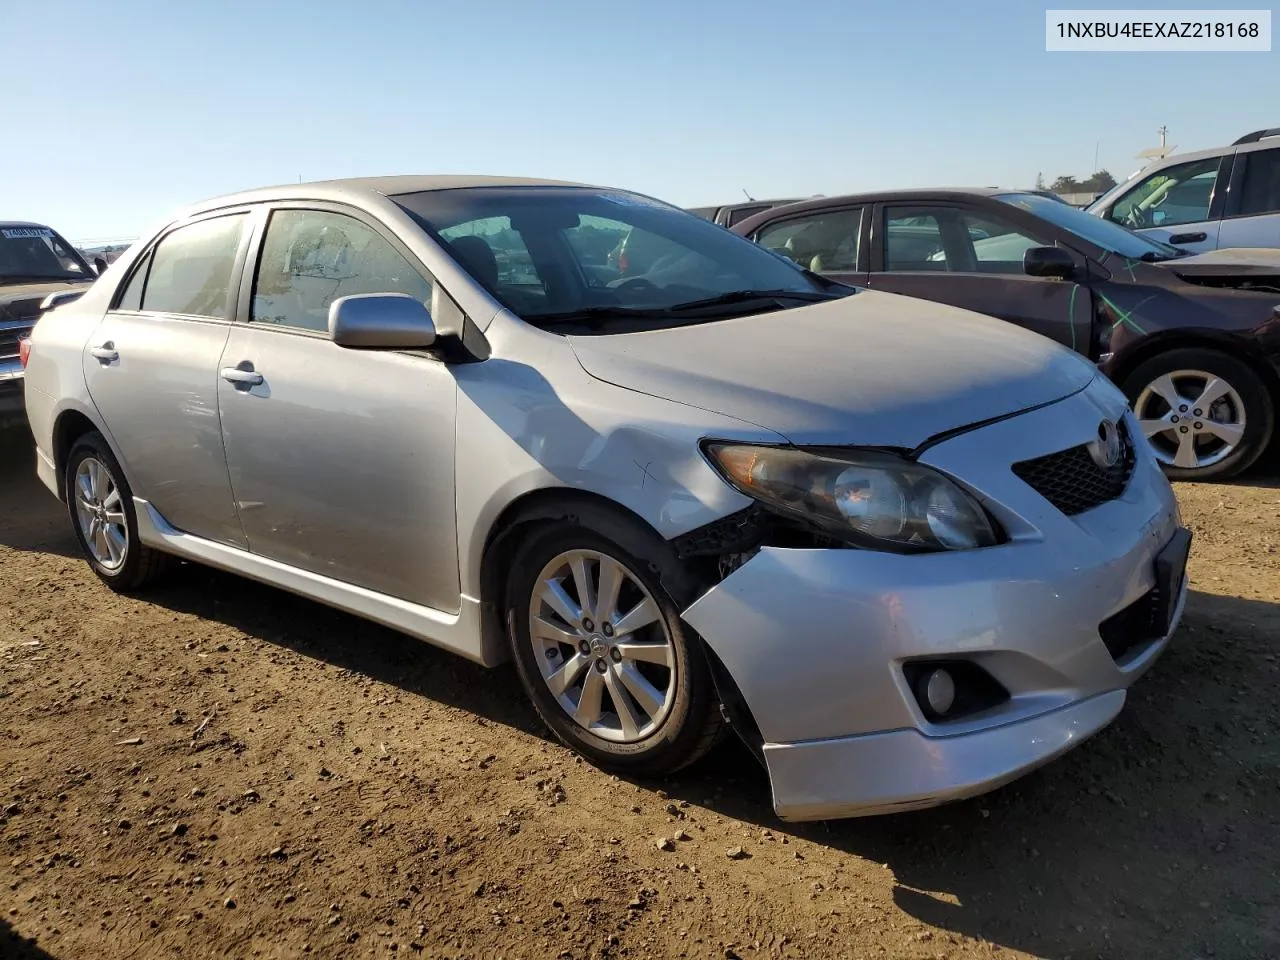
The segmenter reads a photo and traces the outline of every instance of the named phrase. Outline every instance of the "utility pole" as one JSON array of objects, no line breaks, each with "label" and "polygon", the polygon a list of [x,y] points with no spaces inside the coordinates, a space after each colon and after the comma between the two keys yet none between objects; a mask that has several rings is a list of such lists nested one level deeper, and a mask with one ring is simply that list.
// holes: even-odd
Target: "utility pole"
[{"label": "utility pole", "polygon": [[1098,162],[1100,146],[1100,141],[1097,141],[1095,145],[1095,154],[1094,161],[1091,173],[1097,173],[1099,169],[1099,164]]},{"label": "utility pole", "polygon": [[1158,130],[1160,138],[1160,146],[1141,151],[1137,156],[1140,158],[1153,162],[1163,158],[1176,151],[1177,147],[1169,147],[1167,144],[1167,126],[1161,125]]}]

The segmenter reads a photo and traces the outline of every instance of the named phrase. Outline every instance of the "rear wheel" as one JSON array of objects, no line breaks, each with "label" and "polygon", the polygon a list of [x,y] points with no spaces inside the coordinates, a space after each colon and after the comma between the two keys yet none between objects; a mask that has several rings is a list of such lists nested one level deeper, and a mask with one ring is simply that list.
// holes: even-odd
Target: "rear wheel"
[{"label": "rear wheel", "polygon": [[652,557],[643,560],[613,541],[582,527],[557,527],[534,537],[517,552],[509,580],[508,608],[513,612],[512,653],[522,682],[537,711],[557,738],[601,767],[640,776],[667,775],[695,761],[715,744],[723,727],[710,670],[697,639],[686,632],[676,606],[663,588]]},{"label": "rear wheel", "polygon": [[1229,355],[1211,349],[1185,348],[1162,353],[1138,366],[1126,379],[1123,386],[1142,430],[1169,478],[1183,480],[1208,480],[1228,478],[1247,468],[1263,454],[1274,428],[1273,399],[1259,376],[1245,363]]},{"label": "rear wheel", "polygon": [[126,592],[135,590],[159,578],[169,567],[172,558],[139,543],[132,494],[118,462],[100,433],[92,432],[78,438],[65,463],[65,487],[68,510],[77,541],[95,574],[115,591]]}]

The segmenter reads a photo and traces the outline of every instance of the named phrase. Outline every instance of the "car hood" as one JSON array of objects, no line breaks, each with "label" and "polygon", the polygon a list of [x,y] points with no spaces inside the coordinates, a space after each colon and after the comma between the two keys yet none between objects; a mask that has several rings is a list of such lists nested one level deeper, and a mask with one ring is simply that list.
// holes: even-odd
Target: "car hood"
[{"label": "car hood", "polygon": [[1256,248],[1230,248],[1216,250],[1196,255],[1158,262],[1156,266],[1169,270],[1186,279],[1193,280],[1200,279],[1225,280],[1237,278],[1243,281],[1271,278],[1280,280],[1280,249]]},{"label": "car hood", "polygon": [[796,444],[830,445],[843,444],[912,448],[939,434],[1055,401],[1083,389],[1097,374],[1085,359],[1050,340],[986,316],[914,298],[864,290],[843,299],[793,309],[655,331],[567,338],[585,371],[596,378],[627,389],[669,399],[768,428]]},{"label": "car hood", "polygon": [[87,289],[91,282],[85,281],[69,280],[65,281],[48,281],[0,285],[0,320],[34,319],[39,314],[41,302],[51,293],[83,288]]}]

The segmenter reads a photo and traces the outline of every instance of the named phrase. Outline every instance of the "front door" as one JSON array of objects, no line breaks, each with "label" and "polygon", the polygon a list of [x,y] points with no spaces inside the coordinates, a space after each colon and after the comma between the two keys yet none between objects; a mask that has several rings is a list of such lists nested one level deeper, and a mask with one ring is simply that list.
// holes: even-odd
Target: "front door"
[{"label": "front door", "polygon": [[1158,241],[1170,243],[1190,252],[1197,253],[1213,250],[1222,245],[1220,239],[1222,199],[1227,173],[1232,168],[1229,154],[1196,160],[1161,168],[1138,181],[1112,204],[1105,216],[1118,224],[1133,229]]},{"label": "front door", "polygon": [[245,546],[230,487],[217,408],[217,368],[228,337],[243,245],[247,244],[245,212],[199,219],[170,231],[139,261],[119,298],[90,337],[82,363],[87,386],[137,496],[149,500],[169,524],[185,532],[227,544]]},{"label": "front door", "polygon": [[350,584],[447,612],[460,610],[454,486],[455,381],[448,366],[429,355],[396,351],[363,351],[340,348],[328,338],[328,309],[337,298],[360,293],[406,293],[431,304],[432,285],[393,236],[374,223],[335,210],[281,207],[267,221],[252,288],[242,299],[243,323],[237,324],[226,344],[218,373],[219,405],[232,487],[252,553]]},{"label": "front door", "polygon": [[889,205],[880,210],[882,229],[876,230],[868,287],[939,302],[993,316],[1046,336],[1087,355],[1089,350],[1092,311],[1089,287],[1068,281],[1028,276],[1023,270],[1023,255],[1028,248],[1050,244],[1045,238],[1035,237],[984,209],[972,209],[958,204]]}]

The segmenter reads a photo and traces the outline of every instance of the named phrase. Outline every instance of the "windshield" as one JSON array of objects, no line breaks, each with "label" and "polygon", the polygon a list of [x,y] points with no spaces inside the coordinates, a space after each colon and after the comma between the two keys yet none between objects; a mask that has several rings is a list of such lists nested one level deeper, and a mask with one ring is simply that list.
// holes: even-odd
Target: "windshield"
[{"label": "windshield", "polygon": [[1062,228],[1107,251],[1132,259],[1165,260],[1183,255],[1183,251],[1164,243],[1157,241],[1080,209],[1040,195],[1020,193],[999,195],[997,199],[1030,212]]},{"label": "windshield", "polygon": [[685,323],[777,309],[851,293],[853,289],[829,282],[698,216],[648,198],[620,191],[558,186],[517,186],[449,189],[396,196],[394,200],[412,214],[474,278],[507,307],[530,323],[550,329],[589,322],[593,332],[618,332],[634,328],[636,323]]},{"label": "windshield", "polygon": [[71,246],[50,228],[41,226],[0,226],[0,282],[10,283],[31,280],[88,280],[94,276],[87,264]]}]

